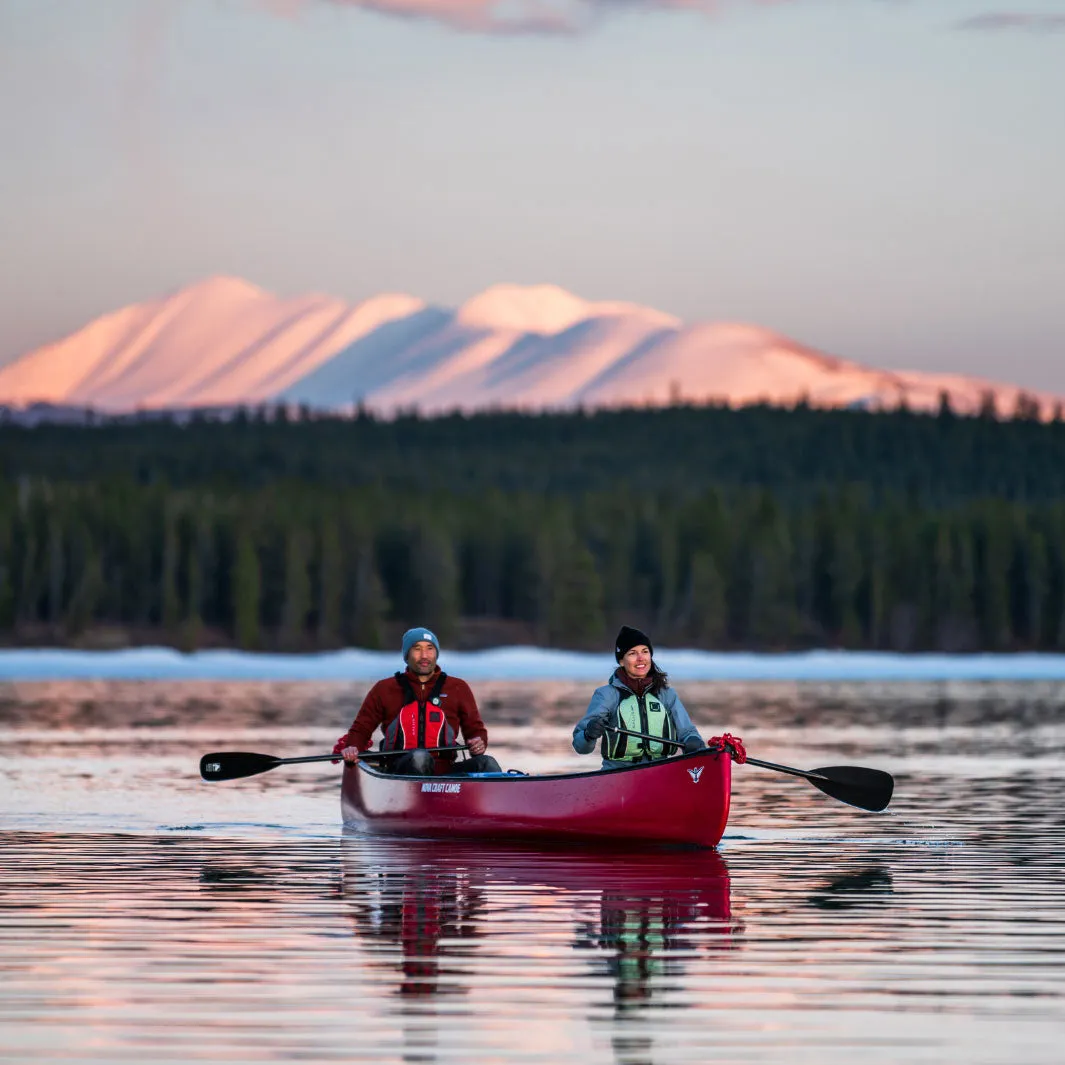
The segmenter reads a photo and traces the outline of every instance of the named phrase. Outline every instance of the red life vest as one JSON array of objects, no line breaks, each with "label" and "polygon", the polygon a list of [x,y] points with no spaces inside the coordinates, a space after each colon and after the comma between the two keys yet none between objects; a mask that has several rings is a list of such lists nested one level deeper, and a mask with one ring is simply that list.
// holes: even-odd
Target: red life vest
[{"label": "red life vest", "polygon": [[440,694],[448,675],[442,672],[424,702],[417,697],[406,672],[396,672],[395,678],[403,690],[405,701],[397,716],[386,728],[381,746],[385,750],[404,750],[454,745],[456,734],[448,722],[441,706]]}]

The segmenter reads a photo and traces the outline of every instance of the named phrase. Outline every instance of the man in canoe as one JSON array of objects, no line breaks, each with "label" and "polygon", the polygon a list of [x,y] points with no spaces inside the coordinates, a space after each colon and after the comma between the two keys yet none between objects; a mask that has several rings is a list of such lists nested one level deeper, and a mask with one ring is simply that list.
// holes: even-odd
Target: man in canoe
[{"label": "man in canoe", "polygon": [[[615,656],[618,666],[606,684],[595,690],[586,713],[574,728],[572,746],[579,755],[593,753],[597,741],[601,738],[602,768],[607,769],[634,765],[667,757],[679,749],[687,753],[699,750],[706,746],[675,690],[669,686],[667,674],[654,663],[652,642],[646,634],[634,627],[622,626],[615,642]],[[678,742],[682,747],[624,734],[620,729]]]},{"label": "man in canoe", "polygon": [[[428,628],[415,628],[407,631],[402,638],[402,653],[407,669],[375,684],[367,694],[349,731],[337,741],[334,752],[353,765],[361,753],[370,749],[373,735],[378,726],[383,730],[380,750],[403,752],[382,761],[384,769],[394,773],[412,775],[459,774],[501,771],[498,762],[486,753],[488,735],[471,690],[465,681],[442,672],[437,662],[440,650],[438,638]],[[434,754],[425,749],[456,745],[460,733],[472,757],[457,763],[454,754]]]}]

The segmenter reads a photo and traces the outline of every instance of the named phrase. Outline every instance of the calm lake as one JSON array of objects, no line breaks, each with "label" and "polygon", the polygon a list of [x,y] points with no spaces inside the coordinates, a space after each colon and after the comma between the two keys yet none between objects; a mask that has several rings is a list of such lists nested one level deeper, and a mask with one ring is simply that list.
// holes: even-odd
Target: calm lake
[{"label": "calm lake", "polygon": [[[208,785],[198,777],[198,758],[209,750],[240,749],[289,756],[327,752],[349,723],[368,684],[66,681],[0,684],[0,1061],[125,1062],[598,1062],[963,1063],[1058,1063],[1065,1059],[1065,684],[1031,682],[677,684],[705,737],[726,729],[742,736],[752,756],[803,768],[846,763],[885,768],[896,776],[895,800],[883,815],[846,807],[797,779],[749,766],[735,766],[730,824],[719,852],[648,854],[378,840],[341,831],[338,766],[292,765],[246,780]],[[525,682],[475,684],[500,764],[536,773],[595,767],[569,748],[570,729],[585,707],[592,684]]]}]

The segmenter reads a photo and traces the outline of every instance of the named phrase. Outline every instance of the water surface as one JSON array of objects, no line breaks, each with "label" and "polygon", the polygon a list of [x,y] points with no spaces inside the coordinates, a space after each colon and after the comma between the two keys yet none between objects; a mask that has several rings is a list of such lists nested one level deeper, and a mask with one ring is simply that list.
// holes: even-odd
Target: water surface
[{"label": "water surface", "polygon": [[[720,851],[651,854],[366,838],[340,830],[338,770],[328,764],[292,766],[242,781],[206,785],[196,774],[199,755],[211,749],[246,749],[290,756],[327,750],[348,724],[366,684],[67,682],[0,686],[0,1061],[401,1061],[764,1062],[1059,1062],[1065,1021],[1065,910],[1060,793],[1065,751],[1061,685],[1049,683],[832,684],[734,683],[681,691],[705,734],[733,730],[759,758],[805,767],[849,763],[883,767],[897,775],[896,799],[882,816],[844,807],[801,781],[752,767],[735,767],[732,818]],[[505,767],[551,772],[592,766],[569,748],[569,730],[587,702],[587,684],[478,684],[496,755]]]}]

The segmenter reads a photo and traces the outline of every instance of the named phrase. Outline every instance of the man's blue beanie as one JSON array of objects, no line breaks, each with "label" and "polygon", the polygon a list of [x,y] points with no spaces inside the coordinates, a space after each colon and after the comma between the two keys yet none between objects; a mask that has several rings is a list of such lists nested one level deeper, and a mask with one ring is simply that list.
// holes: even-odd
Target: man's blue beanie
[{"label": "man's blue beanie", "polygon": [[415,643],[423,640],[431,642],[435,646],[439,655],[440,652],[440,645],[434,633],[425,628],[411,628],[405,632],[402,638],[402,656],[405,662],[411,649]]}]

